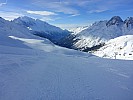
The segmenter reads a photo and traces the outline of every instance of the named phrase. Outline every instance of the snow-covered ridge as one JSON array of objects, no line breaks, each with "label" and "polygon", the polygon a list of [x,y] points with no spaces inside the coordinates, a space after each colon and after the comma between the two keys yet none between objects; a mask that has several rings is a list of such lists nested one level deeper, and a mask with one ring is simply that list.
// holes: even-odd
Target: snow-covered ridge
[{"label": "snow-covered ridge", "polygon": [[20,24],[27,27],[27,28],[31,28],[31,30],[37,31],[41,31],[39,32],[44,31],[56,31],[57,32],[64,31],[58,27],[51,25],[46,22],[42,21],[38,19],[35,19],[25,16],[24,17],[20,17],[16,19],[15,19],[12,21],[18,24]]},{"label": "snow-covered ridge", "polygon": [[30,31],[26,28],[11,21],[6,20],[2,18],[0,18],[0,45],[8,46],[17,47],[26,48],[30,48],[28,47],[21,42],[22,41],[14,40],[12,39],[7,36],[12,36],[24,38],[35,39],[39,38],[38,39],[40,38],[30,33]]},{"label": "snow-covered ridge", "polygon": [[80,40],[78,41],[74,44],[75,47],[80,48],[92,47],[93,46],[98,45],[103,42],[105,42],[109,40],[120,36],[127,35],[133,35],[133,33],[131,32],[130,32],[133,28],[133,17],[128,17],[124,22],[119,16],[115,16],[113,17],[109,20],[102,21],[96,22],[86,29],[82,31],[79,33],[78,34],[75,39]]},{"label": "snow-covered ridge", "polygon": [[114,39],[109,40],[105,45],[106,46],[104,46],[97,51],[94,52],[94,54],[100,57],[115,59],[122,59],[133,60],[133,35],[124,35],[126,36],[121,36]]},{"label": "snow-covered ridge", "polygon": [[13,35],[15,36],[22,37],[34,38],[35,36],[30,33],[30,32],[27,28],[23,27],[22,26],[15,23],[11,21],[8,21],[2,18],[0,18],[0,33],[6,36]]},{"label": "snow-covered ridge", "polygon": [[[70,34],[70,32],[66,30],[63,30],[58,27],[54,26],[42,21],[37,19],[33,19],[29,17],[23,16],[25,17],[20,17],[16,19],[15,19],[12,21],[8,21],[2,18],[0,18],[0,33],[3,34],[3,38],[5,35],[6,37],[7,35],[6,39],[10,38],[7,36],[17,36],[15,37],[25,38],[29,38],[38,39],[38,38],[42,39],[43,38],[39,38],[42,37],[45,38],[46,38],[50,40],[54,43],[56,43],[61,39],[69,34]],[[13,41],[10,39],[9,39],[9,40]],[[35,36],[36,34],[37,36]],[[38,36],[39,36],[41,37],[39,37]]]},{"label": "snow-covered ridge", "polygon": [[61,28],[51,25],[46,22],[42,21],[38,19],[34,19],[26,16],[22,17],[20,17],[16,19],[13,20],[13,22],[26,27],[34,34],[42,37],[50,39],[52,42],[56,42],[62,38],[68,35],[70,32],[66,30],[62,30]]}]

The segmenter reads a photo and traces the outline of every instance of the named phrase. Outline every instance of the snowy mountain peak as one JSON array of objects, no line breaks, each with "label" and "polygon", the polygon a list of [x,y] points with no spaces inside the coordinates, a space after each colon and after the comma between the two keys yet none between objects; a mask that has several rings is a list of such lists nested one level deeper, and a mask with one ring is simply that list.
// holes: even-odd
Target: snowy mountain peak
[{"label": "snowy mountain peak", "polygon": [[25,16],[24,17],[20,17],[14,20],[13,21],[13,22],[23,26],[26,27],[35,35],[46,38],[50,40],[55,43],[57,43],[57,41],[58,41],[62,38],[68,35],[69,33],[70,35],[70,32],[66,30],[62,30],[61,28],[51,25],[46,22],[42,21],[38,19],[28,18],[30,17]]},{"label": "snowy mountain peak", "polygon": [[[73,47],[76,48],[83,50],[85,48],[85,49],[88,48],[92,48],[92,47],[100,45],[102,42],[102,44],[106,42],[111,39],[121,36],[126,35],[133,35],[133,17],[129,17],[128,19],[124,21],[119,16],[115,16],[113,17],[109,20],[99,21],[96,22],[86,29],[77,34],[74,38],[72,38],[74,42],[73,43]],[[127,24],[127,25],[125,24],[126,22]],[[81,49],[82,47],[83,49]]]},{"label": "snowy mountain peak", "polygon": [[15,22],[20,21],[24,22],[28,24],[28,26],[31,26],[37,24],[43,24],[41,23],[48,25],[49,25],[47,22],[39,20],[39,19],[32,18],[27,16],[23,16],[21,17],[20,17],[14,20]]},{"label": "snowy mountain peak", "polygon": [[32,21],[36,20],[32,18],[27,16],[22,16],[16,19],[26,20],[25,21],[27,20],[28,21]]},{"label": "snowy mountain peak", "polygon": [[21,17],[17,17],[19,18],[13,20],[15,23],[23,25],[27,27],[35,25],[35,22],[36,20],[32,18],[25,16]]},{"label": "snowy mountain peak", "polygon": [[124,21],[124,25],[125,23],[128,28],[130,24],[133,26],[133,17],[129,17]]},{"label": "snowy mountain peak", "polygon": [[32,29],[32,27],[34,31],[41,31],[39,32],[44,31],[61,31],[63,30],[58,27],[51,25],[46,22],[42,21],[38,19],[35,19],[25,16],[24,17],[20,17],[16,19],[15,19],[12,21],[18,24],[20,24],[24,26],[28,27]]},{"label": "snowy mountain peak", "polygon": [[107,27],[108,25],[108,27],[112,25],[117,25],[117,26],[121,24],[122,22],[123,24],[123,20],[120,18],[122,17],[116,16],[112,17],[106,24]]}]

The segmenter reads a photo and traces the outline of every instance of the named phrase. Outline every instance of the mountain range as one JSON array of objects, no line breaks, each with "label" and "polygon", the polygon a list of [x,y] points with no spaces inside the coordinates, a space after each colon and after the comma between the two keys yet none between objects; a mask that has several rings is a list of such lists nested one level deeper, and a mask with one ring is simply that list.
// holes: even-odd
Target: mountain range
[{"label": "mountain range", "polygon": [[121,36],[126,35],[132,35],[133,25],[133,17],[129,17],[125,20],[123,21],[119,16],[115,16],[113,17],[109,20],[100,21],[96,22],[90,26],[80,27],[74,28],[76,29],[67,30],[63,30],[60,28],[49,24],[43,21],[37,19],[33,19],[25,16],[24,17],[20,17],[16,19],[13,20],[13,22],[28,28],[32,33],[38,36],[43,37],[48,39],[57,45],[69,48],[76,49],[83,51],[88,51],[93,50],[95,46],[98,47],[102,46],[106,42],[111,39]]},{"label": "mountain range", "polygon": [[[56,44],[60,43],[60,45],[67,44],[64,46],[70,46],[79,41],[82,41],[77,39],[81,34],[83,32],[92,27],[93,25],[89,27],[81,32],[75,34],[65,30],[68,34],[63,34],[64,30],[44,22],[25,17],[26,22],[21,20],[23,19],[22,17],[12,21],[8,21],[0,17],[0,100],[133,100],[133,63],[133,35],[125,35],[110,39],[102,45],[96,45],[90,48],[91,52],[89,54],[86,48],[86,52],[78,51],[81,49],[75,50],[66,48],[55,45],[54,43],[56,40]],[[129,21],[125,22],[121,22],[121,25],[127,28],[132,27]],[[107,24],[106,27],[110,27],[119,25],[117,21],[117,24]],[[129,29],[128,33],[132,34],[132,29]],[[46,34],[50,34],[48,38],[44,38]],[[62,35],[56,38],[56,33]],[[71,40],[66,42],[65,39]],[[102,59],[105,58],[112,58],[110,59]],[[46,25],[47,29],[44,29]],[[31,21],[29,24],[29,20]],[[98,35],[101,36],[105,35]],[[122,59],[124,60],[117,60]]]},{"label": "mountain range", "polygon": [[20,17],[16,19],[13,20],[13,22],[24,27],[25,27],[30,30],[32,34],[45,38],[49,39],[51,41],[56,44],[56,42],[57,44],[59,40],[65,37],[70,34],[70,32],[66,30],[62,30],[61,28],[51,25],[46,22],[42,21],[38,19],[34,19],[26,16],[22,17]]},{"label": "mountain range", "polygon": [[[42,21],[38,19],[34,19],[26,16],[22,17],[20,17],[12,21],[8,21],[2,18],[0,18],[0,29],[1,37],[0,39],[7,39],[11,41],[15,41],[9,38],[9,36],[13,36],[23,38],[28,37],[26,38],[42,39],[44,40],[49,39],[46,41],[48,41],[57,45],[68,48],[88,52],[92,51],[93,52],[98,50],[102,47],[106,45],[110,39],[113,39],[122,36],[129,35],[133,35],[133,17],[129,17],[125,20],[123,21],[119,16],[115,16],[113,17],[109,20],[100,21],[96,22],[90,26],[80,27],[75,28],[68,31],[69,30],[64,30],[58,27],[51,25],[46,22]],[[18,44],[7,43],[8,45],[16,45]],[[7,42],[0,42],[2,43],[0,44],[5,43]],[[19,45],[19,41],[20,42],[19,40],[18,45]]]},{"label": "mountain range", "polygon": [[[65,41],[67,41],[68,40],[73,42],[71,46],[73,48],[80,49],[82,51],[90,51],[92,47],[92,51],[93,49],[93,47],[96,46],[102,45],[108,41],[109,40],[120,36],[127,35],[133,35],[133,17],[128,17],[124,22],[119,16],[115,16],[113,17],[109,20],[101,21],[96,22],[86,29],[78,33],[78,34],[67,37]],[[72,39],[68,38],[70,37],[74,37]]]}]

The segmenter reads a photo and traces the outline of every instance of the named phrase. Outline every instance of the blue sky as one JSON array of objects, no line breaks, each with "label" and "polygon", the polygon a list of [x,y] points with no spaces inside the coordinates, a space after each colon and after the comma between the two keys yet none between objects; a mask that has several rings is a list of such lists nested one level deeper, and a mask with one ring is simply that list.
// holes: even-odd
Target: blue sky
[{"label": "blue sky", "polygon": [[130,16],[133,16],[133,0],[0,0],[0,16],[6,19],[11,20],[20,16],[28,16],[33,18],[37,18],[46,21],[51,24],[59,26],[63,28],[68,28],[72,27],[88,25],[96,21],[100,20],[104,20],[109,19],[113,16],[121,16],[122,19],[124,19]]}]

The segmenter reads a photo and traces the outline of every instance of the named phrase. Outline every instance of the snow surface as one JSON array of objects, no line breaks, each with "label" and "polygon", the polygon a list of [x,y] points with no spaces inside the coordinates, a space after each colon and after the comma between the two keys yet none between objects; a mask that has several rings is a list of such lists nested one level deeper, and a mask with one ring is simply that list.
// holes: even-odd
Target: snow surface
[{"label": "snow surface", "polygon": [[[133,61],[114,60],[108,59],[102,59],[91,55],[87,53],[82,53],[77,51],[60,48],[55,46],[46,40],[42,41],[43,40],[36,39],[22,38],[14,36],[9,36],[9,38],[17,42],[20,41],[20,43],[25,44],[31,48],[23,48],[18,46],[14,47],[12,46],[0,45],[0,100],[133,100],[133,89],[132,85],[133,81]],[[58,50],[63,52],[54,52]],[[54,50],[51,50],[51,46],[52,48]],[[72,55],[68,55],[68,53],[71,54]],[[50,45],[50,50],[49,48]]]},{"label": "snow surface", "polygon": [[50,52],[54,53],[58,54],[56,53],[63,54],[71,56],[71,55],[74,56],[72,55],[80,56],[83,55],[81,56],[85,55],[84,56],[88,56],[92,54],[88,54],[86,55],[86,53],[82,53],[81,51],[72,50],[65,48],[55,45],[47,39],[42,40],[38,39],[29,39],[21,38],[13,36],[8,36],[13,39],[22,41],[24,44],[34,49],[37,49],[42,51],[49,52],[50,54]]},{"label": "snow surface", "polygon": [[106,46],[104,46],[98,50],[99,51],[94,52],[94,54],[100,57],[102,57],[114,59],[120,59],[133,60],[133,35],[124,35],[126,36],[121,36],[114,39],[109,40],[105,45]]}]

